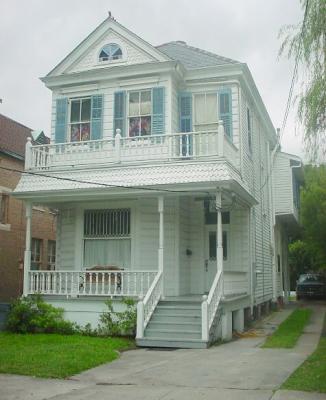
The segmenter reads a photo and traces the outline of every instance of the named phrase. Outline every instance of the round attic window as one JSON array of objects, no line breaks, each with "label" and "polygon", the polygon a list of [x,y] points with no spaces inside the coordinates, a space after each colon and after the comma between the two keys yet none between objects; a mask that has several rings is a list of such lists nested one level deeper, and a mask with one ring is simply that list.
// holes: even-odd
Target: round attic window
[{"label": "round attic window", "polygon": [[122,58],[122,52],[121,47],[114,43],[109,43],[111,44],[107,44],[104,46],[102,48],[99,55],[99,62],[109,61],[113,60],[117,60]]}]

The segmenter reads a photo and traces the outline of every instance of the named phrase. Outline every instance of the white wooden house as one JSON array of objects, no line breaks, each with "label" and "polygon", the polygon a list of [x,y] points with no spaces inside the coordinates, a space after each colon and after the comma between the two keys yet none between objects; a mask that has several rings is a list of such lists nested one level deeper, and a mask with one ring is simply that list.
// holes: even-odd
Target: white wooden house
[{"label": "white wooden house", "polygon": [[[112,298],[116,308],[121,307],[121,297],[133,297],[138,301],[137,340],[141,346],[205,347],[218,336],[229,339],[233,329],[243,330],[245,316],[283,295],[288,290],[287,255],[286,243],[289,229],[297,226],[297,212],[293,205],[293,185],[294,167],[301,164],[296,157],[280,153],[275,131],[247,65],[188,45],[180,40],[155,47],[128,30],[111,17],[101,24],[42,80],[52,92],[52,141],[50,145],[26,146],[26,170],[14,194],[25,201],[27,223],[24,283],[24,294],[40,292],[48,302],[63,307],[68,318],[83,324],[90,322],[96,326],[106,298]],[[58,209],[56,271],[30,271],[30,241],[31,209],[34,203]]]}]

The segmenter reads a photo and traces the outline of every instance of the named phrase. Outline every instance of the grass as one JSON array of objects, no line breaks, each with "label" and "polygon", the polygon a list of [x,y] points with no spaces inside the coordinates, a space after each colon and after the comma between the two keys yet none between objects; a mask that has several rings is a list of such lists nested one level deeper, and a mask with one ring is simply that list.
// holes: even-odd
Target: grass
[{"label": "grass", "polygon": [[123,338],[102,338],[77,335],[37,334],[22,334],[0,333],[0,373],[6,373],[26,375],[48,378],[65,378],[101,364],[115,360],[119,356],[118,351],[125,350],[134,347],[134,341]]},{"label": "grass", "polygon": [[279,325],[278,329],[270,336],[267,339],[262,347],[267,348],[292,348],[294,347],[310,317],[312,312],[310,309],[300,308],[293,311],[289,317]]},{"label": "grass", "polygon": [[282,389],[294,390],[303,391],[310,391],[317,392],[326,393],[326,337],[322,337],[317,348],[313,354],[307,358],[307,359],[288,379],[282,386]]}]

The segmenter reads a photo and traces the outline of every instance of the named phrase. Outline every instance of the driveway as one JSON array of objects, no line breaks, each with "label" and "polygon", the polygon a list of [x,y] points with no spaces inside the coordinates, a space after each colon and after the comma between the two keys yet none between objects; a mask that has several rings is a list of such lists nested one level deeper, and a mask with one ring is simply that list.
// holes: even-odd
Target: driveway
[{"label": "driveway", "polygon": [[[233,400],[269,400],[298,399],[302,397],[284,397],[292,394],[281,391],[275,392],[281,384],[304,360],[315,348],[319,339],[324,313],[326,308],[324,304],[311,305],[314,311],[311,321],[295,348],[290,350],[276,349],[261,349],[260,345],[264,340],[266,333],[270,332],[289,315],[291,309],[276,313],[263,321],[263,325],[255,331],[253,336],[241,338],[227,344],[213,347],[207,350],[156,350],[140,349],[123,353],[120,359],[109,364],[103,365],[63,381],[41,379],[8,375],[0,375],[0,400],[50,400],[101,400],[105,399],[150,400],[214,399]],[[310,397],[306,399],[326,399],[325,395]]]}]

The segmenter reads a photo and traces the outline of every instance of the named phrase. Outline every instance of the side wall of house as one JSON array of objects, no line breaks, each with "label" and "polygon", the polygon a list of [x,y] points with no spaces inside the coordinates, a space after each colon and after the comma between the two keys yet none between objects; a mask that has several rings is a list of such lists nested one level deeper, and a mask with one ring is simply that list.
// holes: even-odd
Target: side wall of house
[{"label": "side wall of house", "polygon": [[[252,267],[254,291],[254,302],[258,304],[271,299],[273,295],[273,275],[274,261],[271,247],[272,237],[272,220],[273,206],[271,197],[270,160],[271,151],[266,130],[259,116],[255,106],[249,99],[249,97],[242,90],[241,100],[242,164],[241,170],[244,181],[259,204],[253,207],[251,213],[252,247]],[[251,127],[252,151],[250,151],[249,145],[248,134],[247,109],[249,109],[251,117]]]}]

